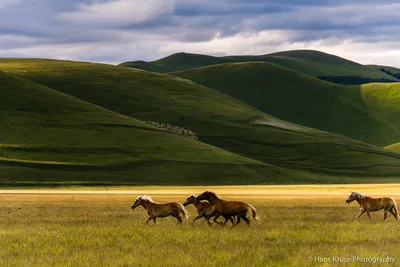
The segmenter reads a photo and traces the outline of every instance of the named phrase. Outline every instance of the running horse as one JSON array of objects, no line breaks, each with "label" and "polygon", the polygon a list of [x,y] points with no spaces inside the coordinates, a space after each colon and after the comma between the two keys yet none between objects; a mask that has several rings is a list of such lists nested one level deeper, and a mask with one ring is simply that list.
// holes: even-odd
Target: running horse
[{"label": "running horse", "polygon": [[355,200],[360,206],[360,211],[356,219],[360,218],[360,217],[366,212],[370,220],[371,218],[370,212],[378,211],[384,209],[384,221],[387,217],[388,210],[398,221],[399,217],[399,212],[395,200],[391,198],[386,197],[382,198],[374,198],[367,196],[361,194],[357,192],[351,192],[350,196],[346,199],[346,203],[350,203]]},{"label": "running horse", "polygon": [[139,206],[143,206],[146,210],[149,216],[146,221],[146,225],[151,219],[156,225],[156,217],[166,217],[171,216],[175,217],[178,221],[178,225],[182,225],[182,218],[180,214],[184,215],[187,220],[188,216],[188,213],[182,204],[174,202],[166,203],[158,203],[152,200],[151,196],[144,195],[142,196],[138,196],[136,200],[132,205],[131,208],[134,209]]},{"label": "running horse", "polygon": [[250,222],[246,216],[249,209],[252,211],[252,216],[254,220],[257,220],[257,212],[255,208],[250,204],[240,201],[228,201],[221,198],[217,196],[218,195],[211,191],[206,191],[196,197],[196,201],[207,200],[210,204],[214,206],[214,212],[215,216],[213,221],[221,225],[223,224],[217,221],[219,216],[224,216],[226,219],[226,216],[237,216],[237,220],[235,225],[238,225],[242,219],[250,226]]},{"label": "running horse", "polygon": [[[196,200],[197,196],[192,194],[186,200],[183,204],[185,206],[192,204],[194,205],[197,211],[198,215],[193,221],[192,224],[197,220],[201,218],[205,218],[205,221],[206,219],[208,225],[211,226],[211,224],[209,220],[211,217],[215,216],[214,210],[214,206],[210,203],[208,202],[204,202]],[[235,223],[234,219],[230,216],[224,216],[225,220],[226,221],[222,224],[225,225],[229,219],[233,226]]]}]

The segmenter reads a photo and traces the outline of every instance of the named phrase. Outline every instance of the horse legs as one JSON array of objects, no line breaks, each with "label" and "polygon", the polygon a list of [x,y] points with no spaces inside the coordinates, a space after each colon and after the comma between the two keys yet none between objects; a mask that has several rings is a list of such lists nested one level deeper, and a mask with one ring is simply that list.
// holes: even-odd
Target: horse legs
[{"label": "horse legs", "polygon": [[398,219],[397,215],[393,210],[393,206],[390,210],[389,208],[389,212],[396,218],[397,221]]},{"label": "horse legs", "polygon": [[231,217],[229,216],[222,216],[226,219],[225,220],[222,224],[224,227],[229,219],[230,221],[231,219]]},{"label": "horse legs", "polygon": [[231,225],[235,224],[235,222],[232,217],[233,216],[224,216],[225,220],[223,224],[223,225],[227,225],[226,224],[228,220],[233,224]]},{"label": "horse legs", "polygon": [[227,221],[229,220],[233,226],[236,222],[235,217],[233,216],[224,216],[225,220],[226,221],[222,224],[226,225]]},{"label": "horse legs", "polygon": [[210,215],[206,216],[205,217],[206,221],[209,226],[211,226],[212,225],[210,221],[209,221],[212,216]]},{"label": "horse legs", "polygon": [[242,214],[244,215],[241,215],[241,218],[246,222],[248,226],[250,226],[250,222],[246,216],[246,214]]},{"label": "horse legs", "polygon": [[153,219],[153,220],[155,224],[155,216],[149,216],[147,220],[146,219],[146,223],[147,225],[149,221]]},{"label": "horse legs", "polygon": [[182,225],[182,217],[179,215],[175,215],[174,217],[178,220],[177,225]]},{"label": "horse legs", "polygon": [[367,211],[367,214],[370,220],[372,220],[371,216],[369,211]]},{"label": "horse legs", "polygon": [[205,216],[202,215],[199,215],[195,218],[194,219],[192,223],[192,225],[193,225],[195,221]]},{"label": "horse legs", "polygon": [[237,219],[236,224],[233,224],[232,227],[236,226],[237,225],[241,222],[241,216],[239,215],[237,215]]},{"label": "horse legs", "polygon": [[384,216],[383,220],[385,220],[387,217],[388,210],[386,208],[384,211]]},{"label": "horse legs", "polygon": [[213,221],[218,224],[221,225],[222,225],[222,223],[217,221],[217,220],[220,216],[220,213],[216,213],[214,218]]},{"label": "horse legs", "polygon": [[360,211],[357,217],[355,218],[358,219],[365,213],[365,210],[360,209]]}]

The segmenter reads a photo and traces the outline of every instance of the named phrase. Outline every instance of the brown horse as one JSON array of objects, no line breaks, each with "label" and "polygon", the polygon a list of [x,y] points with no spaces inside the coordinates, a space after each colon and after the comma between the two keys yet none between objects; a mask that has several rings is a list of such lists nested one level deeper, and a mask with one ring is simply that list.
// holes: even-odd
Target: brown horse
[{"label": "brown horse", "polygon": [[357,219],[359,218],[366,212],[370,220],[371,218],[370,212],[377,211],[383,209],[384,211],[384,221],[387,217],[388,210],[398,221],[399,215],[398,209],[394,199],[386,197],[384,198],[373,198],[361,194],[356,192],[351,192],[350,196],[346,199],[346,203],[350,203],[355,200],[360,206],[360,211],[357,217]]},{"label": "brown horse", "polygon": [[[196,195],[190,195],[183,204],[185,206],[192,204],[194,205],[197,211],[198,215],[193,221],[192,224],[197,220],[201,218],[205,218],[205,221],[206,219],[208,225],[212,225],[211,224],[209,220],[211,217],[215,216],[214,209],[213,205],[212,205],[208,202],[203,202],[196,200]],[[225,220],[226,221],[222,224],[225,225],[229,219],[233,225],[235,223],[234,219],[230,216],[224,216]]]},{"label": "brown horse", "polygon": [[188,214],[182,204],[174,202],[166,203],[158,203],[152,200],[150,196],[145,195],[143,196],[138,196],[136,200],[130,208],[134,209],[139,206],[143,206],[146,209],[149,216],[147,220],[146,219],[146,224],[152,219],[155,225],[156,223],[156,217],[164,217],[171,216],[175,217],[178,221],[178,225],[182,225],[182,218],[180,215],[181,212],[185,216],[186,220],[188,218]]},{"label": "brown horse", "polygon": [[252,212],[253,220],[257,220],[256,209],[250,204],[244,202],[238,201],[227,201],[220,198],[212,191],[206,191],[196,197],[197,201],[203,200],[207,200],[210,204],[214,206],[214,214],[215,212],[214,222],[219,224],[223,224],[216,221],[220,215],[225,216],[237,216],[237,221],[235,225],[239,224],[242,218],[250,226],[250,222],[246,216],[249,208]]}]

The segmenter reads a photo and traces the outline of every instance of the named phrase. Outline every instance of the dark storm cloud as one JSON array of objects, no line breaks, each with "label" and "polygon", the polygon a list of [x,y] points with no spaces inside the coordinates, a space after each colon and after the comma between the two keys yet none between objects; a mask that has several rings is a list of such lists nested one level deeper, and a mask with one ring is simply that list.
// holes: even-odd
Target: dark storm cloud
[{"label": "dark storm cloud", "polygon": [[284,40],[273,40],[275,46],[279,47],[279,43],[311,42],[317,40],[326,40],[334,38],[350,38],[355,41],[364,43],[395,42],[399,39],[398,27],[400,23],[400,4],[396,1],[384,0],[233,0],[109,0],[0,0],[0,56],[15,55],[57,57],[61,56],[84,60],[118,62],[127,52],[131,53],[131,60],[139,56],[143,59],[155,58],[161,54],[157,51],[172,42],[195,43],[233,36],[241,33],[271,31],[287,31],[292,34]]},{"label": "dark storm cloud", "polygon": [[267,3],[263,2],[255,3],[250,3],[238,2],[234,4],[227,2],[226,3],[222,2],[213,3],[205,1],[197,2],[189,2],[183,1],[178,3],[175,8],[174,14],[180,16],[186,16],[190,17],[195,16],[210,16],[233,15],[249,15],[262,14],[277,13],[286,12],[294,10],[294,8],[290,6],[273,3]]}]

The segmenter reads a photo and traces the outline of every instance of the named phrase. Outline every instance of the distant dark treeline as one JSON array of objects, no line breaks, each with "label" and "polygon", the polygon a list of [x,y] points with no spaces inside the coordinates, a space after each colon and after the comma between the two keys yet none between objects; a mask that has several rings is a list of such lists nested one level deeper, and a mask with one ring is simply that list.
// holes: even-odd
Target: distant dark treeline
[{"label": "distant dark treeline", "polygon": [[372,83],[377,82],[386,83],[395,82],[395,81],[383,78],[379,79],[375,78],[367,78],[356,76],[319,76],[318,78],[326,81],[344,85],[358,85],[368,83]]},{"label": "distant dark treeline", "polygon": [[380,68],[379,70],[398,79],[400,79],[400,73],[392,73],[391,71],[384,68]]}]

